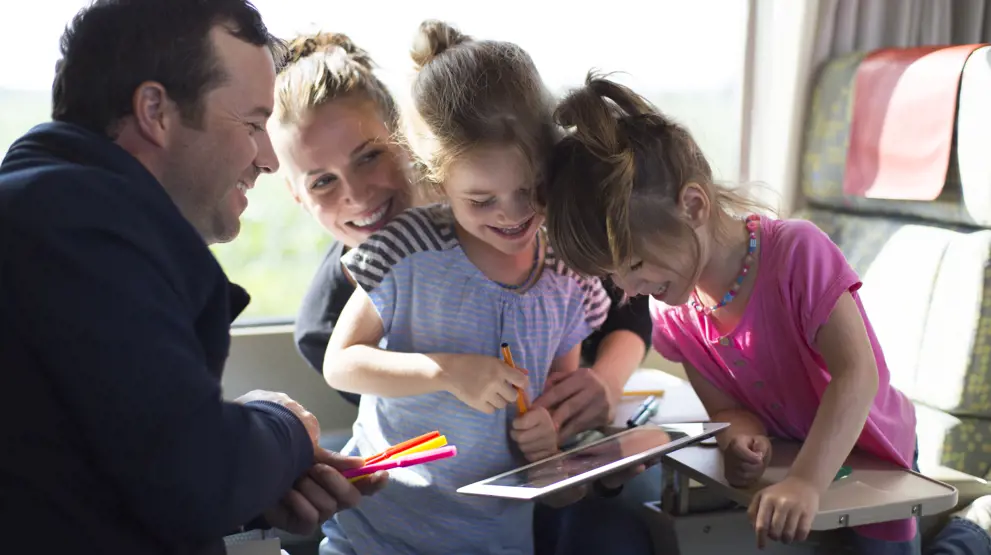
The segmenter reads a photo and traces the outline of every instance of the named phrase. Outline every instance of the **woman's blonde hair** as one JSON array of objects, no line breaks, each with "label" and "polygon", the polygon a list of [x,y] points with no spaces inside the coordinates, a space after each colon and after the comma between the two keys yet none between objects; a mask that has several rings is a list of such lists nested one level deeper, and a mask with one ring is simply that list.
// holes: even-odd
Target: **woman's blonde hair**
[{"label": "woman's blonde hair", "polygon": [[591,275],[607,275],[627,266],[637,255],[660,267],[670,267],[657,245],[669,242],[673,246],[690,237],[694,245],[696,278],[700,269],[701,246],[694,231],[679,214],[679,195],[686,184],[695,183],[705,192],[712,204],[710,215],[717,241],[723,239],[732,216],[764,207],[733,189],[714,183],[711,168],[702,151],[687,129],[668,118],[642,97],[624,86],[590,72],[583,87],[573,90],[560,104],[555,113],[555,120],[570,133],[556,145],[549,164],[549,178],[539,198],[546,211],[548,235],[559,257],[577,271]]},{"label": "woman's blonde hair", "polygon": [[536,183],[543,174],[544,163],[557,135],[552,117],[553,100],[546,89],[530,56],[518,46],[508,42],[473,39],[444,22],[429,19],[421,24],[411,51],[416,70],[411,89],[411,109],[403,112],[405,135],[423,179],[436,190],[444,180],[451,162],[478,147],[511,145],[519,149],[529,163],[530,176]]},{"label": "woman's blonde hair", "polygon": [[298,36],[289,43],[288,61],[277,76],[274,118],[281,125],[296,125],[314,109],[334,100],[346,97],[355,97],[369,100],[374,103],[387,127],[393,133],[397,131],[399,113],[394,99],[387,88],[373,73],[374,63],[366,51],[356,46],[347,35],[339,33],[320,33]]}]

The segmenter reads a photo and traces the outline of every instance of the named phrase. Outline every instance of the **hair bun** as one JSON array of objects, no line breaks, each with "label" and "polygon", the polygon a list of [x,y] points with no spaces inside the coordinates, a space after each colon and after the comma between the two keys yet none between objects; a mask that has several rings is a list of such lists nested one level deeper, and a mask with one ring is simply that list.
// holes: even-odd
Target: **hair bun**
[{"label": "hair bun", "polygon": [[444,22],[436,20],[425,20],[420,24],[419,29],[414,39],[410,54],[418,70],[423,67],[433,59],[448,49],[459,44],[472,40],[470,36],[463,34],[452,26]]},{"label": "hair bun", "polygon": [[584,86],[573,90],[559,103],[554,115],[556,122],[562,127],[574,129],[572,136],[601,157],[608,158],[626,150],[628,145],[622,128],[632,119],[645,119],[661,125],[667,124],[667,120],[645,99],[627,87],[590,71],[586,78]]},{"label": "hair bun", "polygon": [[344,33],[318,33],[298,37],[289,44],[289,63],[295,63],[315,53],[332,53],[339,49],[345,53],[349,59],[368,70],[372,70],[374,63],[367,51],[355,45],[353,41]]}]

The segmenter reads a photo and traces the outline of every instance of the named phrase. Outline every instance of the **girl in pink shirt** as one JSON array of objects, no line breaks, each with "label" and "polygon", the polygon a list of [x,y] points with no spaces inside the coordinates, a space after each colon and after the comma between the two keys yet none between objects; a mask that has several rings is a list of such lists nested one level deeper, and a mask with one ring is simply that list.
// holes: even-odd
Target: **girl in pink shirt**
[{"label": "girl in pink shirt", "polygon": [[[742,488],[751,485],[763,475],[771,450],[769,436],[804,442],[786,479],[759,491],[748,509],[762,547],[768,538],[787,542],[806,539],[821,497],[854,447],[908,469],[916,466],[915,410],[909,399],[891,385],[885,359],[857,293],[862,282],[833,242],[812,223],[799,220],[779,220],[754,214],[756,204],[737,193],[713,183],[710,167],[691,135],[626,87],[590,75],[585,87],[571,93],[557,109],[558,122],[572,132],[557,146],[545,192],[548,233],[560,257],[577,271],[593,275],[608,275],[630,295],[651,295],[655,348],[669,360],[680,362],[712,419],[733,424],[718,438],[729,483]],[[859,527],[852,542],[859,553],[919,553],[917,523],[911,519]],[[989,540],[986,532],[969,520],[960,530],[987,553]]]}]

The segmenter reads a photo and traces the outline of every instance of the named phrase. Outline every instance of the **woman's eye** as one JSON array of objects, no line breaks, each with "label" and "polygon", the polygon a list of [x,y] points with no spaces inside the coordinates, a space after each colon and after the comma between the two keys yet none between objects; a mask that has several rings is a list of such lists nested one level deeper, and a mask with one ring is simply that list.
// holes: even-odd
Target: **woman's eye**
[{"label": "woman's eye", "polygon": [[323,175],[313,181],[310,185],[310,189],[314,189],[323,188],[329,185],[336,183],[337,177],[333,175]]},{"label": "woman's eye", "polygon": [[374,161],[382,155],[383,151],[381,150],[373,150],[364,154],[358,158],[357,163],[360,165],[366,164]]}]

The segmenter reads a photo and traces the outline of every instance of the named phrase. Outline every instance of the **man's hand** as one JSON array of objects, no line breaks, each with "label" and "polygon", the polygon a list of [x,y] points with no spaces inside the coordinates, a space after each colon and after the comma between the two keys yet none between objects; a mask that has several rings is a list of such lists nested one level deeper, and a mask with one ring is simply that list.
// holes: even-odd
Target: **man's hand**
[{"label": "man's hand", "polygon": [[352,483],[342,476],[340,471],[361,466],[364,461],[358,457],[347,457],[318,447],[316,454],[316,462],[307,474],[298,479],[293,488],[277,505],[264,513],[265,518],[271,526],[296,534],[307,535],[314,533],[319,525],[340,511],[356,506],[362,495],[371,495],[383,487],[387,480],[387,473],[379,472]]},{"label": "man's hand", "polygon": [[559,442],[565,442],[576,434],[608,425],[614,417],[621,390],[614,393],[604,379],[593,370],[588,368],[579,368],[575,371],[552,373],[548,378],[543,392],[533,403],[535,407],[543,407],[549,410],[558,429]]},{"label": "man's hand", "polygon": [[[359,467],[364,464],[364,460],[360,457],[342,455],[322,448],[318,448],[315,457],[315,466],[324,465],[335,472],[339,477],[341,471]],[[385,486],[388,480],[388,472],[381,471],[367,476],[354,482],[348,482],[351,486],[356,488],[362,496],[371,496]]]},{"label": "man's hand", "polygon": [[319,423],[316,417],[302,406],[284,393],[274,392],[262,390],[255,390],[235,399],[235,402],[243,404],[254,401],[266,401],[278,404],[286,408],[298,417],[305,427],[315,448],[315,452],[319,449],[320,427]]}]

